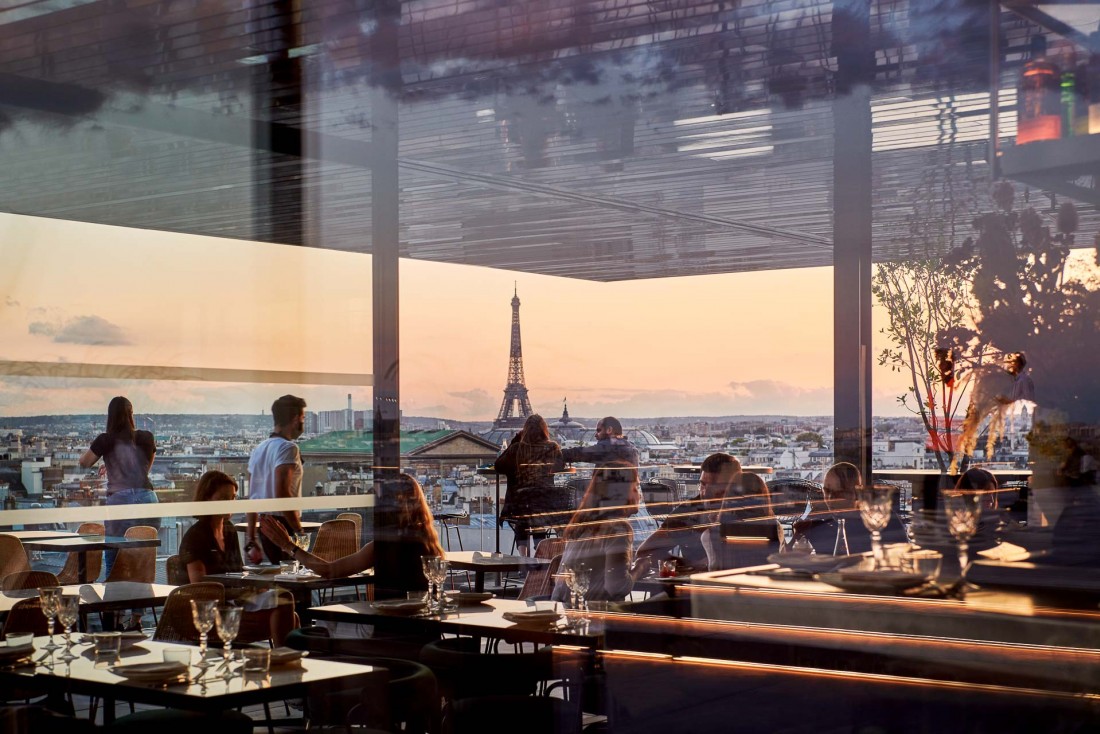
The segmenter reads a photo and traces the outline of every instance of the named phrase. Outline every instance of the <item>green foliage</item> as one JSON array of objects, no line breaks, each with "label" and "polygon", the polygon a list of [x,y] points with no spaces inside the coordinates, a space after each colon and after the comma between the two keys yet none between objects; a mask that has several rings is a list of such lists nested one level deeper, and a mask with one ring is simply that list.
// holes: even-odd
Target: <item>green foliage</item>
[{"label": "green foliage", "polygon": [[801,443],[813,443],[819,447],[823,445],[823,438],[819,433],[808,431],[800,433],[795,437],[795,441]]}]

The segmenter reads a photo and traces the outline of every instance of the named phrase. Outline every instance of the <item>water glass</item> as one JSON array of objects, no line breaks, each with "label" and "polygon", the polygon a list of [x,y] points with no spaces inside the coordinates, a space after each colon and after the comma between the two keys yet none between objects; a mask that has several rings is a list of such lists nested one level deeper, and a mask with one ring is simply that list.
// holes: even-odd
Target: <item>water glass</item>
[{"label": "water glass", "polygon": [[92,634],[94,645],[94,655],[97,660],[116,660],[119,658],[121,646],[121,633],[116,631],[103,631]]},{"label": "water glass", "polygon": [[163,650],[162,655],[163,662],[170,663],[182,663],[190,668],[192,657],[192,651],[189,647],[182,649],[169,649]]},{"label": "water glass", "polygon": [[246,674],[260,675],[265,674],[270,670],[270,649],[264,648],[247,648],[242,650],[243,664],[242,670]]},{"label": "water glass", "polygon": [[7,647],[20,647],[32,644],[34,635],[30,633],[9,633],[4,637]]},{"label": "water glass", "polygon": [[299,563],[295,560],[290,560],[288,561],[281,561],[279,564],[280,569],[279,573],[284,576],[291,575],[297,575],[299,570]]},{"label": "water glass", "polygon": [[310,535],[307,533],[298,533],[293,536],[293,541],[296,546],[301,549],[307,551],[309,550],[310,542]]},{"label": "water glass", "polygon": [[911,573],[918,574],[931,581],[937,579],[940,573],[942,565],[942,555],[939,551],[921,549],[908,552],[902,558],[903,568]]}]

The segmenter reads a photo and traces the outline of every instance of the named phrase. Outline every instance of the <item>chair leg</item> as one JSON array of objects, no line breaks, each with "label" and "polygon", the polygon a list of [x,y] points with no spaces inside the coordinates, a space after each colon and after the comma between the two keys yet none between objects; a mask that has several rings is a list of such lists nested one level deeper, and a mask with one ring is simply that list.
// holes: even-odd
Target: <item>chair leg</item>
[{"label": "chair leg", "polygon": [[269,734],[274,734],[274,730],[273,721],[271,714],[270,707],[268,703],[264,701],[263,705],[266,721],[267,726]]}]

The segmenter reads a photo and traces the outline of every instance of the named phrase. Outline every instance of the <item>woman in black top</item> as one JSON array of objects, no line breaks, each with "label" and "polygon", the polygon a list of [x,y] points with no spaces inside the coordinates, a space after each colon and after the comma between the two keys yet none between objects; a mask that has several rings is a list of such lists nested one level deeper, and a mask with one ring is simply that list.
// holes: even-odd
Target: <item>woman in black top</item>
[{"label": "woman in black top", "polygon": [[[201,515],[185,534],[179,546],[180,561],[187,573],[190,584],[200,582],[209,574],[216,574],[240,572],[243,568],[243,558],[235,527],[230,514]],[[283,603],[285,599],[270,591],[259,591],[249,588],[226,588],[226,602],[242,605],[247,615],[267,615],[271,638],[276,646],[281,645],[289,631],[296,626],[293,604]],[[203,474],[196,487],[194,502],[236,500],[238,488],[234,479],[221,471],[212,470]]]},{"label": "woman in black top", "polygon": [[537,542],[547,536],[549,526],[565,525],[573,509],[570,495],[565,489],[555,487],[554,474],[564,468],[562,452],[558,444],[550,439],[548,426],[540,415],[534,414],[528,417],[522,430],[496,460],[494,468],[507,476],[507,489],[498,522],[508,521],[515,535],[517,548],[522,555],[527,555],[529,537]]}]

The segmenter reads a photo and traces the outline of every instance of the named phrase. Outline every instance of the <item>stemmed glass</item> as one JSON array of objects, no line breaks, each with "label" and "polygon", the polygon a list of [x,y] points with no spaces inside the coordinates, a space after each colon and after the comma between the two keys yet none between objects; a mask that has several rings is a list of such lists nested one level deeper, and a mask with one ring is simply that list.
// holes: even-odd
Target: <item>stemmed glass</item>
[{"label": "stemmed glass", "polygon": [[591,573],[589,568],[582,563],[572,568],[569,575],[572,579],[572,585],[571,589],[575,595],[573,602],[573,606],[581,612],[581,620],[587,619],[587,613],[588,609],[586,595],[589,591],[591,579]]},{"label": "stemmed glass", "polygon": [[216,628],[218,636],[223,643],[223,665],[227,670],[232,658],[232,643],[239,632],[242,611],[241,607],[226,606],[217,608],[216,623]]},{"label": "stemmed glass", "polygon": [[437,609],[441,612],[445,609],[446,605],[443,592],[443,585],[447,578],[449,563],[445,558],[439,557],[432,557],[429,562],[430,578],[435,590],[436,604]]},{"label": "stemmed glass", "polygon": [[79,607],[80,597],[75,595],[59,596],[59,604],[57,612],[58,619],[64,627],[65,637],[65,652],[60,656],[61,661],[69,662],[78,658],[71,652],[73,644],[71,637],[72,627],[79,618]]},{"label": "stemmed glass", "polygon": [[[304,551],[308,552],[310,544],[310,535],[307,533],[299,533],[293,535],[293,541],[294,545]],[[299,568],[299,573],[304,573],[306,570],[304,566]]]},{"label": "stemmed glass", "polygon": [[38,588],[39,594],[41,611],[48,620],[49,636],[49,640],[47,644],[42,649],[51,652],[63,647],[54,641],[54,636],[55,619],[58,614],[62,592],[61,586],[52,586]]},{"label": "stemmed glass", "polygon": [[198,600],[192,599],[191,602],[193,623],[200,635],[200,645],[199,649],[200,659],[196,667],[207,668],[211,664],[206,660],[208,634],[215,624],[217,602],[213,600]]},{"label": "stemmed glass", "polygon": [[944,495],[948,530],[956,541],[960,572],[965,571],[968,561],[968,541],[977,531],[981,510],[978,493],[948,492]]},{"label": "stemmed glass", "polygon": [[885,567],[885,562],[881,539],[881,531],[886,528],[889,523],[893,507],[893,498],[896,488],[890,485],[871,485],[857,488],[857,497],[856,502],[862,522],[871,535],[874,566],[876,570]]},{"label": "stemmed glass", "polygon": [[434,562],[437,558],[436,556],[421,556],[422,566],[422,571],[428,583],[428,611],[437,611],[433,589],[434,584],[432,567]]}]

